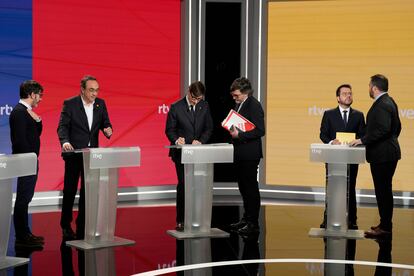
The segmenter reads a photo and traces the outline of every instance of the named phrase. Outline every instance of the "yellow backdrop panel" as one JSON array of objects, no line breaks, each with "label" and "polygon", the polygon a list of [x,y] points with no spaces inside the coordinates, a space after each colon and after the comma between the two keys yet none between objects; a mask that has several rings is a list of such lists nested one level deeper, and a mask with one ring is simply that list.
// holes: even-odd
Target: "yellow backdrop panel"
[{"label": "yellow backdrop panel", "polygon": [[[402,160],[399,162],[394,180],[394,190],[413,191],[414,167],[414,93],[413,89],[414,71],[414,1],[410,0],[357,0],[339,0],[335,1],[275,1],[269,3],[268,40],[268,80],[266,126],[267,124],[266,145],[266,183],[272,185],[313,186],[324,186],[324,164],[309,163],[309,144],[319,142],[319,131],[323,110],[337,106],[335,91],[341,83],[348,83],[353,86],[354,102],[352,106],[366,114],[372,103],[368,93],[369,76],[379,73],[386,75],[390,82],[389,92],[399,106],[403,130],[399,140],[402,150]],[[357,184],[358,188],[373,188],[369,165],[361,165]]]}]

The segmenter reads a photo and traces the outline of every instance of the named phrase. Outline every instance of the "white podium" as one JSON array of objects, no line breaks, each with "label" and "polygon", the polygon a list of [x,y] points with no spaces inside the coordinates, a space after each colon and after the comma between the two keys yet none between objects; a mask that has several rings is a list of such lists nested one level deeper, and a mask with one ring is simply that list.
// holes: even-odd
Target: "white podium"
[{"label": "white podium", "polygon": [[341,237],[357,239],[364,237],[364,231],[360,230],[349,230],[347,222],[348,206],[349,167],[349,164],[356,164],[365,163],[365,147],[350,147],[346,145],[311,144],[310,151],[310,162],[318,162],[327,163],[328,169],[326,193],[326,204],[327,220],[326,229],[322,228],[311,228],[309,232],[309,236],[314,237]]},{"label": "white podium", "polygon": [[135,244],[135,241],[125,239],[114,236],[116,220],[117,199],[118,173],[119,168],[126,167],[140,166],[140,147],[120,147],[118,148],[91,148],[80,150],[83,154],[83,158],[85,181],[85,236],[84,240],[79,240],[67,241],[66,245],[85,250],[92,249],[118,246],[131,245]]},{"label": "white podium", "polygon": [[35,153],[23,153],[25,154],[4,155],[0,155],[0,200],[1,204],[0,213],[0,270],[25,264],[29,262],[29,258],[19,258],[6,256],[7,252],[10,230],[12,207],[12,182],[14,178],[24,176],[35,175],[37,171],[37,157]]},{"label": "white podium", "polygon": [[228,237],[229,233],[216,228],[211,228],[212,207],[213,193],[214,163],[233,163],[233,145],[229,144],[205,144],[203,145],[194,145],[170,146],[171,147],[181,149],[181,161],[184,165],[185,175],[185,200],[184,223],[184,231],[168,230],[167,233],[174,237],[179,239],[209,237]]}]

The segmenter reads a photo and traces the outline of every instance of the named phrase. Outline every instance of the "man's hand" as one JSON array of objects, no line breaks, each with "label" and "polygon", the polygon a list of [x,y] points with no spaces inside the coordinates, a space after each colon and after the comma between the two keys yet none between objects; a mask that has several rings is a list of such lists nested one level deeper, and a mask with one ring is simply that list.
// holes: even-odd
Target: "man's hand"
[{"label": "man's hand", "polygon": [[341,142],[337,139],[333,139],[335,140],[332,140],[331,144],[334,145],[341,145]]},{"label": "man's hand", "polygon": [[41,120],[40,116],[39,116],[32,110],[27,109],[27,111],[32,118],[37,122],[40,122]]},{"label": "man's hand", "polygon": [[68,142],[64,143],[62,146],[62,150],[63,152],[72,151],[74,150],[73,146]]},{"label": "man's hand", "polygon": [[175,144],[178,145],[184,145],[185,143],[185,138],[181,137],[180,137],[176,140]]},{"label": "man's hand", "polygon": [[109,137],[107,138],[111,137],[111,136],[113,132],[111,127],[106,127],[108,128],[104,128],[104,130],[103,130],[106,137]]},{"label": "man's hand", "polygon": [[237,127],[233,126],[230,128],[230,134],[232,137],[233,138],[238,138],[239,131],[238,131]]},{"label": "man's hand", "polygon": [[347,145],[351,146],[355,146],[362,145],[362,143],[361,139],[356,139],[352,141]]},{"label": "man's hand", "polygon": [[202,143],[201,142],[197,140],[193,140],[192,143],[194,145],[201,145]]}]

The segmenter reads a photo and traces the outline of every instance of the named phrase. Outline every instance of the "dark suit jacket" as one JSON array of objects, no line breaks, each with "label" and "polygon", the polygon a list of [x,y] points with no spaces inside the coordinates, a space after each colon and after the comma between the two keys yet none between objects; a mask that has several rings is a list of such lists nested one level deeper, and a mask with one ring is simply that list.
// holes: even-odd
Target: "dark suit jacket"
[{"label": "dark suit jacket", "polygon": [[[185,144],[191,144],[193,140],[198,140],[203,144],[207,143],[211,136],[213,128],[213,123],[208,103],[203,100],[196,104],[195,118],[193,118],[189,109],[186,98],[185,97],[171,105],[167,118],[165,132],[172,146],[174,145],[176,140],[180,137],[185,137]],[[170,149],[169,154],[175,162],[180,157],[176,155],[180,152],[174,149]]]},{"label": "dark suit jacket", "polygon": [[365,135],[361,139],[362,143],[366,146],[366,158],[369,163],[381,163],[385,162],[396,161],[401,158],[401,152],[398,140],[398,137],[401,131],[401,124],[398,112],[398,107],[392,98],[386,93],[374,102],[367,115],[367,130]]},{"label": "dark suit jacket", "polygon": [[260,103],[253,96],[249,96],[242,105],[239,111],[240,114],[254,124],[255,128],[253,130],[246,132],[239,132],[239,138],[233,139],[234,151],[234,161],[253,160],[258,160],[263,157],[262,148],[262,143],[261,138],[265,135],[264,112]]},{"label": "dark suit jacket", "polygon": [[339,107],[328,110],[324,112],[321,124],[320,131],[320,138],[323,143],[328,143],[336,138],[336,132],[349,132],[356,133],[356,139],[363,137],[365,133],[365,122],[363,113],[355,109],[350,108],[347,126],[345,127],[341,113]]},{"label": "dark suit jacket", "polygon": [[57,131],[61,145],[68,142],[76,149],[87,148],[90,142],[90,147],[99,147],[99,131],[112,126],[110,122],[106,106],[104,100],[96,97],[93,110],[93,121],[91,129],[90,131],[89,128],[86,113],[80,95],[73,97],[65,100],[63,106],[61,113]]},{"label": "dark suit jacket", "polygon": [[18,103],[13,110],[10,115],[9,120],[10,128],[10,132],[12,147],[12,154],[22,153],[26,153],[35,152],[39,157],[40,143],[40,137],[42,130],[42,122],[36,122],[27,111],[27,107],[20,103]]}]

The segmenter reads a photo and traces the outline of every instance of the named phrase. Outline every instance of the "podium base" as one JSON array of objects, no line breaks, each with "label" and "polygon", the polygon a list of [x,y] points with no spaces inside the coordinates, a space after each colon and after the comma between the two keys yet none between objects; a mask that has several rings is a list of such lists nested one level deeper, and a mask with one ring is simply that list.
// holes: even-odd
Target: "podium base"
[{"label": "podium base", "polygon": [[217,228],[211,228],[209,232],[182,232],[174,230],[168,230],[167,233],[171,236],[176,238],[177,239],[182,239],[203,238],[226,238],[230,236],[230,234]]},{"label": "podium base", "polygon": [[348,230],[344,231],[332,230],[327,230],[324,228],[311,228],[308,234],[311,237],[319,237],[317,238],[326,237],[336,237],[340,238],[359,239],[364,239],[364,231],[362,230]]},{"label": "podium base", "polygon": [[30,260],[29,258],[11,257],[6,256],[5,258],[0,259],[0,270],[1,270],[18,266],[26,264],[28,264]]},{"label": "podium base", "polygon": [[122,246],[130,246],[135,244],[135,241],[121,238],[119,237],[114,237],[114,240],[110,241],[95,241],[77,240],[67,241],[66,244],[68,246],[77,248],[83,250],[87,250],[103,248]]}]

